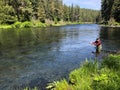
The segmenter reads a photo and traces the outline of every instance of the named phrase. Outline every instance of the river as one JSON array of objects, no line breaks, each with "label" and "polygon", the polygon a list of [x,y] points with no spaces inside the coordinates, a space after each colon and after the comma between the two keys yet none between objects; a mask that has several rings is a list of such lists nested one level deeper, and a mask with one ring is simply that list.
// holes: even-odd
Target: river
[{"label": "river", "polygon": [[[69,25],[57,27],[38,28],[10,29],[1,29],[0,32],[0,90],[21,90],[21,89],[26,87],[27,86],[32,88],[36,86],[42,90],[45,90],[45,87],[47,83],[65,78],[67,79],[69,72],[75,69],[75,68],[79,68],[82,63],[87,59],[88,60],[97,58],[99,60],[109,52],[106,51],[119,51],[120,49],[120,28],[110,27],[102,27],[96,24],[80,24],[82,25],[77,24],[79,25]],[[95,47],[89,43],[95,41],[99,36],[102,40],[103,50],[107,52],[102,52],[96,57],[97,56],[91,52],[95,51]]]}]

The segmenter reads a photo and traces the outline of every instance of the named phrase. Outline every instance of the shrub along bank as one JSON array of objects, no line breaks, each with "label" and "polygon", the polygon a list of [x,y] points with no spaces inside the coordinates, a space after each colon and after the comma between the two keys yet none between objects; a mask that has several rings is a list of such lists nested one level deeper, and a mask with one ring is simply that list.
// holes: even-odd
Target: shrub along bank
[{"label": "shrub along bank", "polygon": [[43,23],[35,21],[36,22],[30,22],[26,21],[24,22],[15,22],[14,24],[8,25],[0,25],[0,28],[24,28],[37,27],[45,27],[50,25]]},{"label": "shrub along bank", "polygon": [[120,55],[111,55],[109,56],[105,58],[104,58],[102,62],[98,62],[97,60],[93,61],[87,61],[79,68],[73,71],[69,74],[69,81],[68,81],[64,79],[60,81],[58,81],[51,83],[47,86],[47,89],[54,90],[120,90]]}]

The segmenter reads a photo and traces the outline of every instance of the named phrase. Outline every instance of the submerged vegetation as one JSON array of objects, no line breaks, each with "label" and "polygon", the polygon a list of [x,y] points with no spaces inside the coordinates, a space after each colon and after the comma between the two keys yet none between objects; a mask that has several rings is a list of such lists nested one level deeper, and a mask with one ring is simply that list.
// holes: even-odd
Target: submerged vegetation
[{"label": "submerged vegetation", "polygon": [[51,83],[47,86],[48,89],[53,90],[120,90],[120,71],[119,73],[120,69],[120,55],[111,55],[109,56],[105,58],[104,58],[102,62],[98,62],[97,60],[93,61],[86,61],[80,68],[73,71],[69,74],[69,81],[68,81],[64,79],[60,81],[58,81]]},{"label": "submerged vegetation", "polygon": [[[58,38],[62,38],[62,36],[57,34],[60,32],[59,31],[55,32],[54,31],[46,30],[47,28],[46,29],[40,28],[42,29],[38,28],[34,28],[34,30],[33,30],[29,28],[24,28],[26,29],[21,28],[19,29],[1,29],[0,32],[0,51],[8,50],[13,48],[14,49],[19,47],[22,48],[22,47],[26,48],[24,47],[28,48],[38,45],[42,43],[48,43],[48,44],[54,41],[56,41],[56,42],[60,39]],[[17,26],[16,24],[16,27],[19,27],[19,25]],[[26,27],[28,27],[27,25]]]}]

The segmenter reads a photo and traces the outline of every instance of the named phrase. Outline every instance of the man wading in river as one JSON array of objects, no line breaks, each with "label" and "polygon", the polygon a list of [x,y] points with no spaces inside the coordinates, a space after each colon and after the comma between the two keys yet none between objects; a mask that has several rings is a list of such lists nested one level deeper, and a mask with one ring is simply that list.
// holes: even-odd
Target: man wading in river
[{"label": "man wading in river", "polygon": [[93,43],[91,44],[96,46],[96,57],[98,53],[99,54],[101,52],[102,48],[102,46],[100,38],[97,38],[95,42],[91,42]]}]

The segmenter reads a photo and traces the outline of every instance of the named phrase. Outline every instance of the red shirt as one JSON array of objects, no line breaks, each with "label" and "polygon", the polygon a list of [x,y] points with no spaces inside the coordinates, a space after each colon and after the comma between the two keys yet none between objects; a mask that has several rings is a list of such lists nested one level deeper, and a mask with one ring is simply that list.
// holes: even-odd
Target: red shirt
[{"label": "red shirt", "polygon": [[96,41],[92,43],[96,46],[97,46],[101,45],[101,41],[100,40],[96,40]]}]

